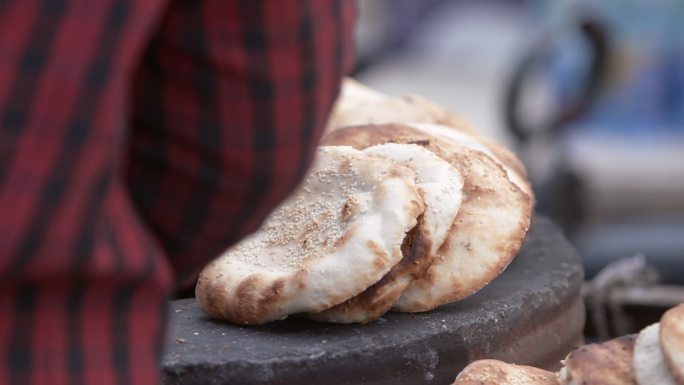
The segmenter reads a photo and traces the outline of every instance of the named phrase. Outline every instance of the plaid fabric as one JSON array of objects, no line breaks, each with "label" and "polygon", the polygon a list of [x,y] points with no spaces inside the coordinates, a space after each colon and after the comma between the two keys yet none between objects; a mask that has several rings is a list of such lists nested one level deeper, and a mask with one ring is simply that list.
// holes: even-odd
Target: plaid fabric
[{"label": "plaid fabric", "polygon": [[309,164],[343,74],[351,67],[353,0],[0,0],[0,384],[153,384],[159,381],[158,367],[164,340],[165,305],[174,284],[255,228],[298,182]]}]

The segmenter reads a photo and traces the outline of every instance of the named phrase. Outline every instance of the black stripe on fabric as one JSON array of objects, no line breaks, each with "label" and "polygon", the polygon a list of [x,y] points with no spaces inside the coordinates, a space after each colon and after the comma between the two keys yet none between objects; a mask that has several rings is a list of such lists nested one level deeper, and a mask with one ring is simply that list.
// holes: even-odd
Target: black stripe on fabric
[{"label": "black stripe on fabric", "polygon": [[[86,75],[86,84],[77,105],[78,109],[76,119],[69,127],[62,152],[53,172],[49,184],[53,200],[48,200],[49,204],[42,205],[40,214],[45,216],[43,223],[47,224],[59,201],[69,187],[72,176],[71,171],[77,164],[79,152],[72,149],[80,149],[87,144],[89,134],[96,129],[93,125],[97,109],[110,77],[110,63],[114,63],[114,57],[118,50],[130,5],[128,1],[114,1],[107,15],[93,60]],[[105,197],[114,173],[115,164],[105,164],[99,175],[91,186],[85,202],[84,217],[79,229],[70,266],[71,274],[77,274],[92,256],[95,232],[99,221],[104,214],[102,210]],[[83,373],[85,353],[82,342],[81,319],[84,293],[91,286],[99,283],[85,281],[86,276],[77,280],[71,290],[67,301],[67,309],[69,317],[68,346],[67,365],[72,376],[70,384],[85,384]],[[44,226],[34,233],[43,234],[46,229]]]},{"label": "black stripe on fabric", "polygon": [[[83,376],[84,360],[84,352],[82,347],[81,322],[83,296],[91,283],[97,285],[97,281],[86,284],[85,277],[79,277],[70,291],[67,302],[67,314],[69,318],[67,335],[68,341],[67,366],[71,375],[70,384],[77,385],[86,383]],[[112,176],[112,169],[105,170],[96,183],[92,186],[91,197],[84,212],[91,213],[100,213],[100,200],[105,194]],[[74,254],[74,258],[71,262],[71,270],[75,272],[86,263],[93,250],[94,236],[81,236],[77,241]],[[95,215],[89,215],[83,223],[78,234],[88,234],[97,226],[99,217]],[[106,226],[100,231],[107,231]]]},{"label": "black stripe on fabric", "polygon": [[[146,221],[147,226],[155,225],[148,221],[155,206],[161,196],[164,176],[168,174],[168,157],[165,151],[167,141],[165,109],[163,104],[165,99],[164,87],[166,71],[159,56],[162,50],[161,34],[157,33],[152,35],[142,54],[142,58],[135,69],[129,96],[131,100],[130,138],[128,152],[128,161],[126,173],[126,183],[135,208],[142,214],[141,218]],[[155,24],[157,31],[163,28],[161,24],[169,12],[170,7],[166,6]]]},{"label": "black stripe on fabric", "polygon": [[[135,295],[140,293],[153,275],[157,267],[156,251],[151,242],[142,234],[134,234],[146,243],[144,254],[145,266],[142,272],[131,280],[127,280],[116,292],[113,298],[112,338],[113,342],[112,355],[114,372],[118,378],[117,384],[128,385],[132,383],[130,367],[130,352],[133,347],[131,342],[130,325],[133,321],[131,308]],[[114,233],[115,246],[114,251],[122,254],[121,258],[125,258],[124,251],[120,246],[122,244]],[[160,351],[161,341],[155,339],[155,352]],[[166,312],[158,313],[159,319],[164,319]],[[153,307],[159,304],[148,304]],[[161,333],[165,331],[160,327]],[[159,301],[165,302],[163,298]]]},{"label": "black stripe on fabric", "polygon": [[[104,91],[104,87],[109,80],[110,66],[117,51],[125,16],[128,12],[128,1],[115,1],[109,13],[92,62],[87,70],[85,87],[78,102],[74,105],[76,115],[67,128],[59,156],[50,173],[50,177],[43,189],[36,213],[28,228],[27,235],[19,246],[13,266],[9,271],[19,271],[30,261],[38,247],[42,246],[42,241],[61,202],[73,179],[73,171],[82,153],[82,148],[87,144],[89,135],[96,129],[92,124]],[[98,179],[87,203],[89,211],[85,211],[84,223],[91,223],[100,212],[107,180]],[[93,227],[81,229],[78,242],[92,242],[93,231]],[[88,250],[86,252],[75,256],[71,267],[76,269],[84,263],[89,256]],[[115,167],[111,163],[108,167]]]},{"label": "black stripe on fabric", "polygon": [[33,333],[32,326],[34,321],[36,305],[38,293],[37,287],[32,285],[23,285],[16,288],[14,310],[14,322],[7,352],[10,352],[8,362],[10,384],[28,383],[32,372],[32,349],[33,351],[32,340]]},{"label": "black stripe on fabric", "polygon": [[210,49],[207,44],[208,38],[203,21],[203,3],[198,1],[189,1],[184,3],[183,16],[187,21],[182,36],[184,40],[181,46],[188,47],[187,51],[197,56],[192,59],[195,67],[191,81],[195,92],[196,102],[200,112],[196,130],[197,153],[199,164],[187,203],[177,231],[181,236],[175,236],[169,240],[169,250],[172,255],[184,254],[187,249],[196,245],[196,238],[199,232],[204,230],[204,223],[210,215],[211,206],[218,191],[223,176],[220,156],[215,155],[221,152],[222,135],[219,115],[218,92],[214,70],[209,63]]},{"label": "black stripe on fabric", "polygon": [[301,45],[301,50],[299,60],[302,66],[301,83],[302,94],[304,95],[303,108],[301,115],[303,119],[300,140],[301,145],[297,175],[298,179],[301,179],[307,171],[308,163],[308,153],[317,122],[317,95],[315,91],[317,79],[317,68],[314,35],[314,17],[311,10],[310,0],[300,0],[299,5],[299,14],[301,18],[298,30],[298,40]]},{"label": "black stripe on fabric", "polygon": [[129,323],[131,322],[129,316],[131,303],[138,286],[139,285],[130,284],[116,291],[113,301],[112,338],[113,343],[112,348],[113,370],[117,377],[117,383],[123,385],[131,384],[129,360],[129,351],[131,348],[129,335],[130,331]]},{"label": "black stripe on fabric", "polygon": [[[149,214],[160,197],[163,183],[163,176],[167,174],[168,163],[167,156],[164,150],[167,140],[166,131],[166,120],[163,107],[164,95],[164,89],[163,80],[165,73],[158,55],[160,51],[160,41],[156,38],[152,39],[140,64],[139,72],[134,80],[135,102],[133,109],[131,133],[131,145],[129,156],[131,163],[127,172],[127,183],[136,208],[142,213]],[[143,144],[137,143],[141,140]]]},{"label": "black stripe on fabric", "polygon": [[118,290],[114,296],[112,320],[112,358],[114,361],[114,372],[118,378],[118,384],[127,385],[131,383],[130,374],[129,357],[128,353],[130,349],[130,330],[129,325],[130,321],[129,316],[131,303],[138,286],[131,284],[130,286],[126,286]]},{"label": "black stripe on fabric", "polygon": [[[128,324],[127,315],[131,297],[133,294],[133,286],[127,284],[115,293],[113,299],[112,328],[111,332],[112,340],[112,355],[113,361],[112,366],[119,379],[118,383],[129,383],[128,346]],[[117,236],[116,231],[114,226],[107,235],[111,249],[117,262],[117,271],[123,273],[126,259],[125,252]]]},{"label": "black stripe on fabric", "polygon": [[262,7],[264,2],[260,1],[244,1],[240,3],[242,19],[247,22],[243,29],[242,44],[247,53],[249,59],[248,66],[257,73],[251,76],[249,85],[251,96],[252,114],[254,123],[252,141],[254,145],[251,162],[253,170],[245,202],[242,202],[242,208],[236,217],[233,227],[227,234],[233,238],[244,233],[242,227],[258,206],[262,204],[268,191],[271,187],[272,166],[273,158],[272,149],[275,143],[274,123],[274,94],[267,53],[269,48],[265,31],[265,20]]},{"label": "black stripe on fabric", "polygon": [[49,15],[57,16],[57,17],[61,16],[65,6],[68,1],[60,0],[43,0],[42,7],[44,14]]},{"label": "black stripe on fabric", "polygon": [[[71,272],[77,272],[86,264],[93,251],[93,244],[95,240],[96,232],[94,231],[98,225],[98,221],[105,215],[102,209],[103,207],[102,203],[109,188],[114,172],[113,167],[109,167],[101,171],[101,174],[96,181],[91,187],[91,191],[88,195],[90,198],[84,211],[87,215],[81,226],[78,234],[87,234],[90,236],[82,236],[77,239],[71,264]],[[99,231],[103,231],[103,228],[98,228]]]},{"label": "black stripe on fabric", "polygon": [[84,293],[87,288],[80,279],[73,285],[67,300],[66,309],[68,319],[67,324],[67,357],[66,357],[68,372],[70,376],[70,384],[79,385],[85,383],[83,375],[84,361],[84,352],[81,343],[81,334],[82,326],[81,319],[82,313],[81,309]]},{"label": "black stripe on fabric", "polygon": [[28,40],[29,44],[25,49],[17,67],[17,73],[13,75],[14,81],[9,93],[10,97],[8,104],[4,106],[4,113],[0,118],[0,139],[0,186],[4,185],[4,179],[11,166],[16,148],[15,142],[23,129],[30,114],[36,92],[49,57],[66,7],[69,2],[61,0],[43,0],[40,5],[39,13],[35,20]]},{"label": "black stripe on fabric", "polygon": [[111,221],[111,217],[107,217],[106,221],[106,225],[103,230],[106,243],[110,246],[114,256],[114,271],[118,274],[124,273],[126,268],[125,261],[125,257],[124,252],[122,246],[118,242],[115,236],[115,227]]}]

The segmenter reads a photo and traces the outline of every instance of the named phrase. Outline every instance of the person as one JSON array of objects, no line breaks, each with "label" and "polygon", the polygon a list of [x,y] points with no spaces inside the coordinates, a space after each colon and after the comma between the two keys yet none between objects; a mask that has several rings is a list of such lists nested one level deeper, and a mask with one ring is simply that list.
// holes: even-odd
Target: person
[{"label": "person", "polygon": [[354,2],[349,0],[25,0],[0,2],[0,384],[156,384],[160,379],[159,364],[164,348],[166,307],[175,285],[258,227],[266,215],[296,186],[309,166],[342,77],[352,67]]}]

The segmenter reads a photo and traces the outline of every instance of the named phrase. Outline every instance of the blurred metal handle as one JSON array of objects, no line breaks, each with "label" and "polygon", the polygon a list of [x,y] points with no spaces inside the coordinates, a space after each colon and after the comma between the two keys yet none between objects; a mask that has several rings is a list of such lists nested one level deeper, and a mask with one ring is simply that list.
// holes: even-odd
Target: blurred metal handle
[{"label": "blurred metal handle", "polygon": [[508,127],[520,143],[527,143],[534,132],[542,132],[551,136],[557,135],[570,123],[583,115],[595,101],[603,82],[605,75],[609,50],[609,39],[605,27],[598,21],[590,17],[584,17],[579,21],[578,26],[590,49],[589,73],[576,100],[566,106],[561,107],[558,112],[547,121],[541,123],[541,127],[530,127],[520,114],[520,105],[523,97],[522,93],[525,83],[534,69],[537,62],[544,57],[554,42],[553,38],[544,40],[534,48],[519,64],[514,71],[505,98],[505,117]]}]

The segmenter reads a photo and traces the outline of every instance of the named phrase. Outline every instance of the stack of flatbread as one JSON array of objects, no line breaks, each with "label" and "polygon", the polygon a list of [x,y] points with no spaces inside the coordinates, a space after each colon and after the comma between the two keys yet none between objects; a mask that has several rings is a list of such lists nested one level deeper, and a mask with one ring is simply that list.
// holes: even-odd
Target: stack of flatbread
[{"label": "stack of flatbread", "polygon": [[660,321],[641,330],[638,334],[625,336],[602,343],[582,346],[569,354],[563,362],[564,366],[557,374],[532,367],[514,365],[495,360],[481,360],[473,362],[458,375],[454,385],[555,385],[684,385],[684,303],[667,311],[662,317]]},{"label": "stack of flatbread", "polygon": [[259,230],[235,246],[204,268],[196,285],[196,297],[201,308],[212,317],[240,324],[259,324],[297,314],[316,320],[339,323],[369,323],[389,311],[420,312],[462,299],[476,292],[501,273],[518,253],[530,224],[533,196],[523,166],[514,154],[504,147],[480,135],[452,114],[421,98],[385,96],[347,79],[334,110],[313,167],[297,190],[267,218]]}]

